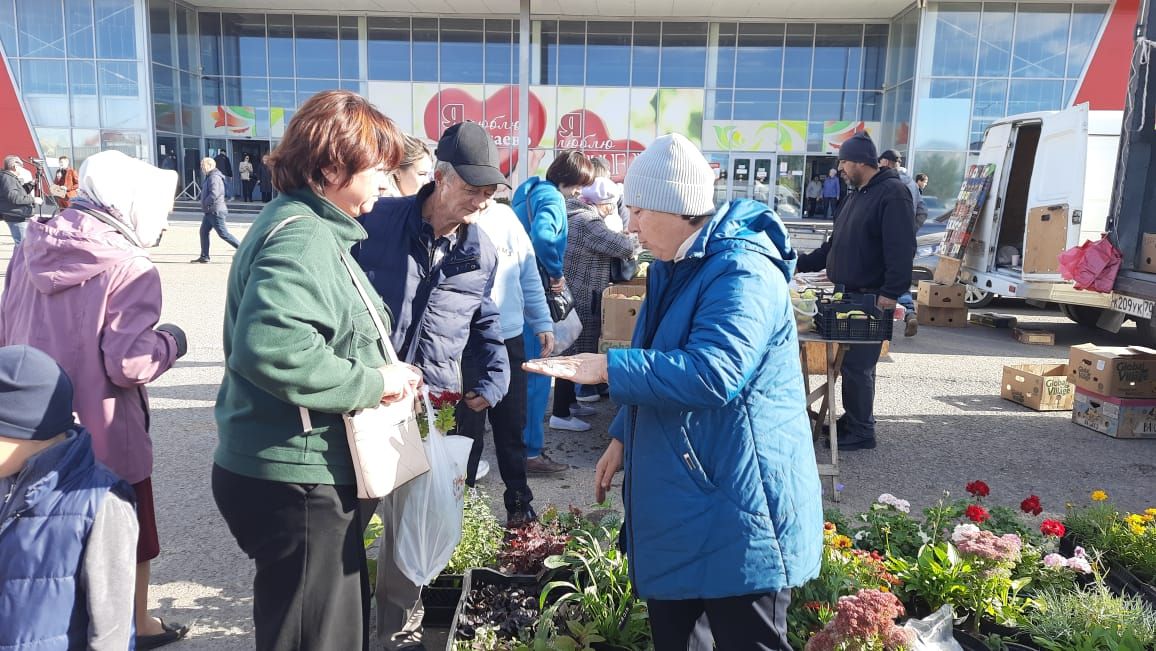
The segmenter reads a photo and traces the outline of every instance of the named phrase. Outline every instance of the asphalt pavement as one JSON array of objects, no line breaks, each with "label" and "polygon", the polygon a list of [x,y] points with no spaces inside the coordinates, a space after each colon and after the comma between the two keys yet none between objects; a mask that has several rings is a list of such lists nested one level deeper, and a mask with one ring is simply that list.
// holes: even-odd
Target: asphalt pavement
[{"label": "asphalt pavement", "polygon": [[[876,407],[879,446],[875,450],[841,453],[841,508],[848,512],[865,509],[880,493],[889,492],[920,508],[935,502],[945,490],[961,496],[966,482],[981,478],[992,487],[989,502],[1014,506],[1031,492],[1039,496],[1049,514],[1062,514],[1065,502],[1084,502],[1092,489],[1106,490],[1121,508],[1134,510],[1156,505],[1156,440],[1117,440],[1072,424],[1068,413],[1037,413],[998,397],[1003,364],[1064,362],[1070,345],[1089,341],[1119,345],[1141,343],[1131,324],[1116,336],[1072,324],[1057,313],[1005,302],[987,309],[1015,313],[1024,324],[1049,328],[1056,333],[1056,346],[1021,345],[1007,331],[977,326],[957,329],[923,327],[915,338],[895,340],[889,360],[879,364]],[[176,214],[161,246],[152,253],[162,278],[165,295],[162,320],[179,324],[189,334],[189,354],[149,388],[156,459],[154,478],[162,553],[153,566],[150,605],[166,618],[192,624],[190,639],[172,647],[183,651],[252,649],[251,608],[252,566],[233,541],[212,500],[209,478],[216,438],[212,410],[223,370],[221,336],[225,285],[232,251],[213,235],[209,265],[189,264],[198,254],[198,214]],[[548,453],[573,467],[556,477],[531,479],[539,511],[544,504],[587,506],[593,499],[593,467],[608,438],[605,432],[615,408],[606,401],[593,405],[600,411],[588,433],[547,432]],[[494,471],[479,483],[499,506],[501,487],[492,453],[486,449]],[[0,269],[5,268],[13,247],[5,232],[0,238]],[[244,236],[251,216],[231,222],[236,236]]]}]

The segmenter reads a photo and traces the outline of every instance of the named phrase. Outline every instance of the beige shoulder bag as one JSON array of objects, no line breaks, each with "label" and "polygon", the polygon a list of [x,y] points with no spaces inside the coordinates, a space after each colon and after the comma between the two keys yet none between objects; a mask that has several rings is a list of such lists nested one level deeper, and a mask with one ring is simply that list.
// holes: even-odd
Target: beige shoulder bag
[{"label": "beige shoulder bag", "polygon": [[[416,417],[414,395],[409,398],[343,414],[347,437],[356,477],[359,498],[368,499],[385,497],[397,488],[430,470]],[[387,361],[392,364],[400,363],[385,327],[377,310],[344,252],[339,251],[340,258],[371,317],[379,334],[383,353]],[[307,432],[312,429],[309,411],[299,406],[303,429]],[[282,221],[266,236],[266,240],[288,223],[301,217],[295,216]]]}]

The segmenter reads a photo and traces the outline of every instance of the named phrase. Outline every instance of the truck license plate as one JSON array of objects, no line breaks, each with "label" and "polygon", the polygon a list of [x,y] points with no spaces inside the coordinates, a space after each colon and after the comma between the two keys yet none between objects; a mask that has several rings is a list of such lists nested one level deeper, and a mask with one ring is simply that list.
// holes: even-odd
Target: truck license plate
[{"label": "truck license plate", "polygon": [[1154,301],[1146,300],[1115,293],[1111,295],[1111,309],[1136,317],[1151,319],[1153,314]]}]

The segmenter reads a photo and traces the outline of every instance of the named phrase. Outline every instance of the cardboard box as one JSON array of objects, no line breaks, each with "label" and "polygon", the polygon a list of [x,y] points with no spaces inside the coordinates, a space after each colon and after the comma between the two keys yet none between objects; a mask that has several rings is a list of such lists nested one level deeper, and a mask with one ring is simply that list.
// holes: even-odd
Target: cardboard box
[{"label": "cardboard box", "polygon": [[955,284],[958,278],[961,267],[962,260],[949,257],[937,253],[938,260],[933,275],[934,281],[941,284],[950,285]]},{"label": "cardboard box", "polygon": [[1140,256],[1137,262],[1139,271],[1151,273],[1156,273],[1156,233],[1144,233],[1142,241],[1142,246]]},{"label": "cardboard box", "polygon": [[599,339],[598,351],[600,354],[604,354],[611,349],[616,349],[631,348],[631,341],[627,340],[610,340],[603,338]]},{"label": "cardboard box", "polygon": [[1074,398],[1072,422],[1115,438],[1126,439],[1156,439],[1156,399],[1147,399],[1141,400],[1102,396],[1077,387]]},{"label": "cardboard box", "polygon": [[1001,397],[1038,411],[1062,411],[1072,409],[1074,393],[1074,388],[1068,380],[1066,364],[1031,364],[1029,365],[1010,365],[1004,366],[1001,388]]},{"label": "cardboard box", "polygon": [[[818,375],[825,376],[827,372],[826,367],[826,343],[818,341],[805,341],[800,342],[806,351],[806,360],[807,368],[804,370],[810,375]],[[891,361],[889,353],[890,341],[883,341],[879,359],[881,361]]]},{"label": "cardboard box", "polygon": [[1017,341],[1024,344],[1051,345],[1055,345],[1055,336],[1054,332],[1048,330],[1037,328],[1017,327],[1013,329],[1013,335]]},{"label": "cardboard box", "polygon": [[920,306],[917,310],[917,322],[921,325],[948,327],[966,327],[968,323],[968,311],[966,307],[959,308]]},{"label": "cardboard box", "polygon": [[602,323],[601,338],[607,340],[630,341],[633,335],[634,328],[646,291],[645,286],[629,285],[612,285],[604,290],[602,297]]},{"label": "cardboard box", "polygon": [[1068,367],[1069,379],[1076,386],[1089,392],[1104,396],[1140,399],[1156,399],[1156,350],[1139,346],[1127,347],[1102,347],[1091,344],[1071,346]]},{"label": "cardboard box", "polygon": [[964,300],[966,288],[961,284],[945,284],[925,280],[919,282],[918,287],[917,304],[935,307],[965,307]]}]

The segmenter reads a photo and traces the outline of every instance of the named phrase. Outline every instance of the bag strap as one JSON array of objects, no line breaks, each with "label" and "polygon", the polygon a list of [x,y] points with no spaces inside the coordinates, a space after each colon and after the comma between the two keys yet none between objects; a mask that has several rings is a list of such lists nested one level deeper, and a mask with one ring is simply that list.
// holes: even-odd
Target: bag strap
[{"label": "bag strap", "polygon": [[[370,315],[379,334],[383,355],[391,364],[400,362],[398,358],[383,322],[370,297],[347,259],[346,255],[339,248],[339,257],[351,279]],[[270,238],[286,226],[296,220],[308,218],[304,215],[294,215],[283,220],[274,226],[266,235],[263,242],[263,246],[268,242]],[[313,429],[311,418],[307,408],[299,406],[299,410],[303,431],[307,432]]]}]

